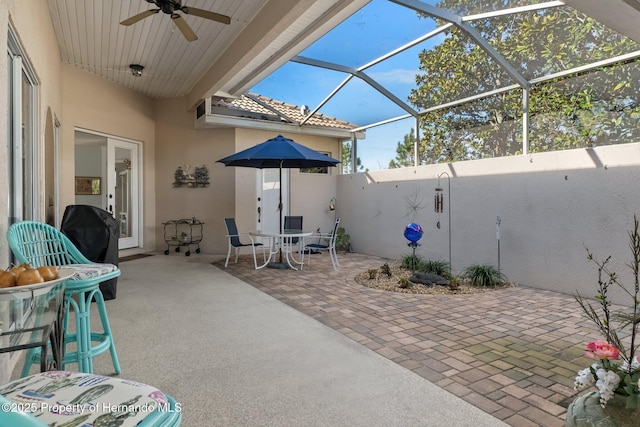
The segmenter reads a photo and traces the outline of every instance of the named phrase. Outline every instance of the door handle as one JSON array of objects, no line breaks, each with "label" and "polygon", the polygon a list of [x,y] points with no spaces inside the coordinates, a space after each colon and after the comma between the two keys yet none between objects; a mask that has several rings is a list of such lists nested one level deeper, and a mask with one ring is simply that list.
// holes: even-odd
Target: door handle
[{"label": "door handle", "polygon": [[258,223],[262,222],[261,221],[261,207],[259,207],[257,208],[258,218]]}]

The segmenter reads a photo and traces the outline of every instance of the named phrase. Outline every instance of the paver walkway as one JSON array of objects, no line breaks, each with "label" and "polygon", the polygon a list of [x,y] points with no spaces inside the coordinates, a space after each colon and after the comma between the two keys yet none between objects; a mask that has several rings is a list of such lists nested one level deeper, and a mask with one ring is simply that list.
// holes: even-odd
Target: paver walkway
[{"label": "paver walkway", "polygon": [[[327,254],[313,255],[312,264],[301,271],[269,269],[254,270],[251,257],[241,256],[237,264],[230,263],[226,271],[290,306],[314,318],[513,426],[538,426],[551,427],[564,425],[566,407],[576,393],[573,389],[574,374],[593,362],[583,356],[585,343],[601,337],[584,317],[572,296],[553,292],[522,287],[517,287],[467,295],[420,295],[381,291],[356,284],[354,276],[371,268],[378,268],[389,260],[358,254],[343,254],[339,255],[341,266],[337,272],[333,270]],[[213,264],[224,269],[224,260]]]}]

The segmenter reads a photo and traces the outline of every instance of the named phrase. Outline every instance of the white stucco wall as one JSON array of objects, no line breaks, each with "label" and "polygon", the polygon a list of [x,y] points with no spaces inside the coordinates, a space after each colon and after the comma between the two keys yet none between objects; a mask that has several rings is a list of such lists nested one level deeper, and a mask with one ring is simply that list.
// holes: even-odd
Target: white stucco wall
[{"label": "white stucco wall", "polygon": [[[628,269],[622,264],[630,262],[627,234],[633,224],[633,214],[640,214],[640,201],[637,184],[640,177],[640,143],[622,145],[437,165],[347,175],[338,177],[338,213],[356,251],[396,259],[411,252],[402,231],[412,221],[423,226],[424,234],[416,253],[425,258],[449,261],[448,210],[451,206],[451,251],[453,272],[460,272],[469,265],[488,263],[498,266],[498,243],[496,239],[496,217],[501,216],[500,268],[510,280],[523,285],[572,293],[578,290],[586,296],[594,296],[597,277],[595,265],[587,260],[585,246],[602,258],[613,254],[612,266],[629,282]],[[439,216],[434,211],[433,201],[438,175],[444,172],[450,174],[450,204],[447,178],[443,175],[439,184],[444,188],[445,211]],[[408,199],[421,201],[423,205],[413,216],[407,211]],[[621,292],[613,291],[612,296],[622,302]],[[442,228],[435,228],[439,219]]]}]

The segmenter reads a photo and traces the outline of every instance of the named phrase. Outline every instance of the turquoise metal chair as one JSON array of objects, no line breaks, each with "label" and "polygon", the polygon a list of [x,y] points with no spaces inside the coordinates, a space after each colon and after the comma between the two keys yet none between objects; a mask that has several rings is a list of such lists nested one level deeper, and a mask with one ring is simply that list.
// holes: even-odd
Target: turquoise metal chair
[{"label": "turquoise metal chair", "polygon": [[0,403],[3,409],[0,413],[0,426],[24,427],[69,426],[99,426],[174,427],[180,425],[182,420],[182,406],[171,396],[149,385],[125,379],[89,374],[64,371],[48,371],[17,380],[0,386]]},{"label": "turquoise metal chair", "polygon": [[[93,373],[93,358],[109,349],[116,374],[120,374],[121,370],[112,336],[103,295],[99,287],[99,283],[120,276],[120,270],[114,264],[101,264],[93,263],[84,256],[63,233],[53,227],[43,223],[32,221],[23,221],[11,225],[7,232],[8,245],[19,263],[28,263],[35,267],[47,265],[63,266],[75,270],[74,275],[65,284],[65,306],[63,326],[65,353],[59,369],[65,369],[66,364],[77,363],[79,372]],[[22,373],[23,377],[29,374],[32,363],[40,361],[40,348],[28,349]],[[103,329],[103,332],[92,332],[90,322],[91,300],[95,300]],[[68,332],[70,308],[74,309],[76,327],[75,333]],[[66,352],[67,344],[76,342],[76,351]]]}]

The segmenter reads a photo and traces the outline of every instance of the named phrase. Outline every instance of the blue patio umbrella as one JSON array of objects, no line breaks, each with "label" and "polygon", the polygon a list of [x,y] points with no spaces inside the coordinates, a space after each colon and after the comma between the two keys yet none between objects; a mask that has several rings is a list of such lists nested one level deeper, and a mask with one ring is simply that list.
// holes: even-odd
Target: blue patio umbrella
[{"label": "blue patio umbrella", "polygon": [[[324,154],[311,149],[281,135],[278,136],[262,143],[216,161],[228,166],[248,167],[261,169],[268,168],[279,168],[279,180],[282,181],[282,168],[291,168],[333,167],[341,162]],[[279,202],[278,209],[280,216],[279,220],[280,232],[283,233],[282,214],[282,187],[280,184]]]}]

